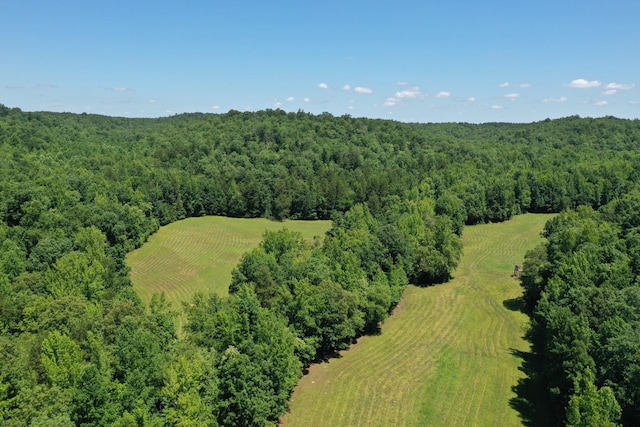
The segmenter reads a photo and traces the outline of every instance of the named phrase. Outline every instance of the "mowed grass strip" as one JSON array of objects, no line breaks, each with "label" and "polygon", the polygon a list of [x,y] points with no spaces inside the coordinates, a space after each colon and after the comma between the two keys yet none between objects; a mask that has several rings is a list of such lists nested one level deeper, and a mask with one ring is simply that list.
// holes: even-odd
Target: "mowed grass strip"
[{"label": "mowed grass strip", "polygon": [[[182,220],[160,228],[143,246],[127,255],[126,260],[131,269],[130,273],[134,288],[144,302],[148,305],[154,293],[164,293],[174,310],[181,310],[182,302],[189,301],[196,292],[227,294],[233,268],[238,264],[243,254],[258,246],[266,230],[274,231],[284,228],[300,232],[305,239],[311,240],[317,236],[322,238],[331,225],[331,221],[290,221],[278,222],[260,218],[248,219],[209,216]],[[180,318],[179,325],[184,321]]]},{"label": "mowed grass strip", "polygon": [[522,263],[525,253],[541,241],[540,232],[550,215],[526,214],[504,223],[466,227],[463,236],[464,254],[451,282],[427,288],[408,287],[396,312],[383,324],[381,335],[364,337],[339,357],[312,367],[309,374],[301,379],[290,401],[290,411],[281,421],[285,427],[312,426],[515,426],[523,425],[518,413],[508,403],[515,395],[511,389],[522,375],[518,368],[522,360],[513,354],[514,350],[528,351],[528,344],[522,337],[528,318],[520,312],[510,310],[508,301],[521,295],[520,283],[511,276],[515,263]]}]

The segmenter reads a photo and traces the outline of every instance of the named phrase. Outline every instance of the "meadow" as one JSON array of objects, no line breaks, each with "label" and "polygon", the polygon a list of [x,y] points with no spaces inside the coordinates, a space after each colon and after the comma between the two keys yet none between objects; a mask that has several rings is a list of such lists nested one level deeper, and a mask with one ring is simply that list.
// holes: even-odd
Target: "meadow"
[{"label": "meadow", "polygon": [[517,426],[523,423],[519,413],[511,407],[510,400],[516,397],[512,389],[523,375],[519,368],[522,361],[516,354],[529,349],[529,344],[522,338],[529,318],[518,310],[516,302],[522,291],[518,281],[512,276],[515,263],[522,263],[525,253],[541,241],[540,233],[549,215],[525,214],[503,223],[487,224],[466,227],[463,234],[464,254],[451,282],[426,288],[408,287],[395,313],[382,326],[380,335],[363,337],[348,350],[328,362],[312,366],[309,373],[301,379],[290,401],[290,411],[282,419],[282,426],[431,426]]},{"label": "meadow", "polygon": [[154,293],[164,293],[174,310],[181,310],[182,301],[189,301],[192,295],[197,292],[227,294],[233,268],[238,264],[243,254],[258,246],[265,231],[272,231],[285,228],[301,233],[305,239],[321,238],[331,226],[331,221],[273,221],[261,218],[231,218],[216,216],[207,216],[181,220],[160,228],[143,246],[128,254],[126,260],[131,269],[130,273],[134,288],[144,302],[148,305]]}]

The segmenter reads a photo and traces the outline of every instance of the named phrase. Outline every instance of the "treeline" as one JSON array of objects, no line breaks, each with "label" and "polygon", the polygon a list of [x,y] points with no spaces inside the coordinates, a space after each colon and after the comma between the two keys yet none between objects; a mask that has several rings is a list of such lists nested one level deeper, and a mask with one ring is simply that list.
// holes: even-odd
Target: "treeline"
[{"label": "treeline", "polygon": [[[334,211],[345,211],[357,203],[367,203],[375,214],[387,196],[403,196],[406,190],[427,181],[437,197],[456,195],[463,208],[456,213],[465,224],[503,220],[522,212],[554,212],[581,205],[600,206],[625,193],[638,178],[639,155],[634,151],[640,132],[640,122],[614,119],[581,119],[576,117],[530,124],[403,124],[390,121],[284,112],[280,110],[251,113],[230,112],[222,115],[189,114],[159,119],[124,119],[99,116],[44,113],[24,113],[4,107],[0,109],[0,137],[4,144],[5,167],[11,170],[47,170],[46,176],[33,177],[44,187],[57,186],[60,198],[69,193],[85,204],[100,203],[102,209],[115,209],[112,204],[132,207],[164,224],[186,217],[202,215],[312,219],[329,219]],[[21,203],[38,197],[37,188],[5,188],[11,221],[16,224],[22,218]],[[136,230],[128,223],[135,222],[137,212],[122,212],[128,240],[135,244]],[[50,194],[43,208],[74,201],[52,199]],[[108,229],[112,243],[123,233]],[[104,228],[117,226],[104,217]],[[10,176],[7,183],[27,178]]]},{"label": "treeline", "polygon": [[528,254],[525,261],[522,282],[525,289],[525,301],[533,313],[532,327],[529,334],[535,351],[542,361],[542,369],[537,373],[545,383],[555,423],[574,426],[596,425],[601,426],[622,424],[630,427],[640,424],[640,193],[634,191],[596,210],[586,207],[562,213],[547,224],[544,231],[545,243]]},{"label": "treeline", "polygon": [[[568,118],[525,125],[405,124],[388,121],[269,111],[215,115],[191,114],[158,119],[127,119],[90,115],[26,113],[0,105],[0,421],[8,426],[49,425],[260,425],[276,422],[303,367],[348,346],[357,336],[375,330],[399,300],[407,282],[425,285],[447,281],[458,260],[463,224],[504,220],[525,211],[554,212],[584,204],[596,208],[618,199],[638,185],[640,121]],[[175,309],[158,296],[145,308],[132,288],[123,256],[143,243],[159,226],[185,217],[211,214],[250,217],[334,219],[334,226],[322,242],[307,243],[289,232],[268,233],[260,247],[245,256],[235,272],[228,298],[200,295],[184,307],[189,320],[181,340],[174,325]]]}]

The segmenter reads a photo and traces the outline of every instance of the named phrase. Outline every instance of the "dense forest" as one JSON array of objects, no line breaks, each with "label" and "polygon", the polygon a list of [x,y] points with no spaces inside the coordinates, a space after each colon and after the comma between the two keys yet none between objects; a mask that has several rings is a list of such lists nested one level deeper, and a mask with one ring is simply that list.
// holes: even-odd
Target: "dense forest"
[{"label": "dense forest", "polygon": [[[188,114],[156,119],[130,119],[81,114],[28,113],[0,105],[0,424],[8,426],[190,425],[271,426],[286,409],[288,398],[304,368],[346,347],[359,336],[376,330],[400,299],[406,284],[430,285],[447,281],[461,254],[460,236],[465,224],[506,220],[522,212],[565,212],[546,228],[547,245],[526,258],[524,283],[526,301],[534,314],[533,345],[545,358],[557,421],[584,425],[591,412],[613,422],[637,425],[638,347],[638,185],[640,169],[640,121],[572,117],[529,124],[407,124],[390,121],[269,110],[249,113]],[[197,295],[183,307],[170,307],[160,294],[146,308],[132,289],[124,257],[163,225],[187,217],[205,215],[334,220],[325,240],[310,243],[287,231],[266,233],[260,246],[244,256],[234,273],[229,296]],[[174,321],[176,310],[185,310],[189,321],[179,339]]]},{"label": "dense forest", "polygon": [[547,398],[553,410],[552,420],[574,426],[589,425],[615,425],[621,416],[624,425],[640,425],[640,192],[634,191],[596,210],[586,207],[564,212],[545,225],[546,243],[527,254],[523,279],[526,303],[533,312],[533,321],[529,335],[542,367],[538,373],[549,393]]}]

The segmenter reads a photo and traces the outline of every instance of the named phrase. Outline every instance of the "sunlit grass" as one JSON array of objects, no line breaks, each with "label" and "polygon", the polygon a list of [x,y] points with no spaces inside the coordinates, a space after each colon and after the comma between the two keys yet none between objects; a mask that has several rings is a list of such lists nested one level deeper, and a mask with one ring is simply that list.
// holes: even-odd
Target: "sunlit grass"
[{"label": "sunlit grass", "polygon": [[[174,310],[181,310],[182,302],[189,301],[196,292],[227,294],[233,268],[237,265],[243,254],[257,246],[266,230],[278,230],[286,227],[291,230],[301,232],[304,238],[313,239],[315,235],[321,238],[331,225],[331,221],[290,221],[280,222],[263,219],[244,219],[210,216],[181,220],[163,227],[140,248],[128,254],[126,260],[131,269],[131,277],[134,288],[145,303],[149,303],[153,294],[164,292]],[[180,325],[185,320],[180,318]]]},{"label": "sunlit grass", "polygon": [[508,303],[522,294],[517,280],[512,277],[514,264],[522,263],[525,252],[541,241],[539,234],[550,215],[520,215],[509,222],[468,227],[463,231],[464,255],[451,283],[426,288],[408,287],[395,314],[384,323],[381,335],[365,337],[340,357],[312,367],[311,372],[302,378],[290,402],[290,413],[283,418],[284,426],[512,426],[523,425],[518,413],[508,402],[515,396],[511,388],[523,374],[518,370],[521,361],[512,350],[528,350],[528,344],[522,337],[528,318],[522,313],[508,308],[514,305]]}]

